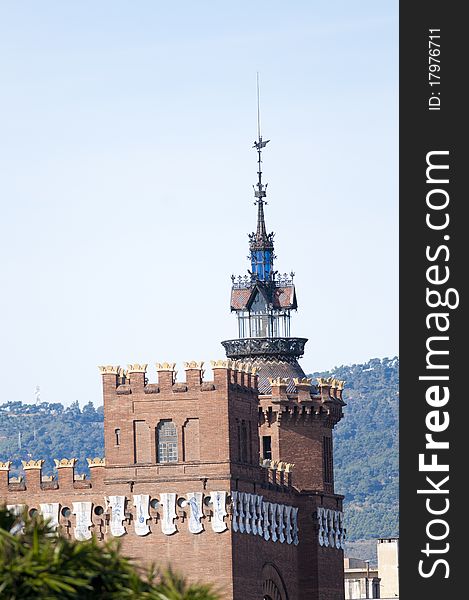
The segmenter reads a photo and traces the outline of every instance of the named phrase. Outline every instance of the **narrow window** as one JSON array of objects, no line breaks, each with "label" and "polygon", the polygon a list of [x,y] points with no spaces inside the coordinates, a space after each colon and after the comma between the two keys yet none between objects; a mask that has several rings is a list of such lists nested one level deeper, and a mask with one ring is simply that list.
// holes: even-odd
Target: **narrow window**
[{"label": "narrow window", "polygon": [[178,447],[177,430],[175,424],[170,420],[164,420],[159,423],[156,434],[157,438],[157,461],[160,463],[170,463],[178,461]]},{"label": "narrow window", "polygon": [[271,437],[272,436],[263,436],[262,439],[262,455],[263,459],[269,459],[269,461],[272,457],[271,438]]},{"label": "narrow window", "polygon": [[332,445],[332,438],[328,437],[323,437],[323,471],[324,483],[331,484],[333,483],[333,468]]},{"label": "narrow window", "polygon": [[248,461],[248,440],[246,422],[243,420],[241,423],[241,461],[239,462],[245,463],[249,462]]},{"label": "narrow window", "polygon": [[115,445],[118,446],[120,445],[120,438],[121,432],[120,428],[116,428],[115,431]]}]

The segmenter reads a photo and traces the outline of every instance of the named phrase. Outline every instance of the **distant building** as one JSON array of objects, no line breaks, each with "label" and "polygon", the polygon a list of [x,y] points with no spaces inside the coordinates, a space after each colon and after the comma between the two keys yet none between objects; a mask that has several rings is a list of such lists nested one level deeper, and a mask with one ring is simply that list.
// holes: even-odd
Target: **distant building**
[{"label": "distant building", "polygon": [[345,600],[368,599],[395,599],[399,597],[399,538],[379,538],[377,544],[378,567],[370,567],[370,561],[353,558],[344,558]]},{"label": "distant building", "polygon": [[381,582],[380,584],[381,598],[399,598],[399,538],[380,538],[377,545],[378,563],[378,569]]},{"label": "distant building", "polygon": [[344,565],[345,589],[345,600],[351,600],[369,598],[373,599],[380,598],[380,581],[377,568],[370,567],[370,561],[353,558],[344,558]]}]

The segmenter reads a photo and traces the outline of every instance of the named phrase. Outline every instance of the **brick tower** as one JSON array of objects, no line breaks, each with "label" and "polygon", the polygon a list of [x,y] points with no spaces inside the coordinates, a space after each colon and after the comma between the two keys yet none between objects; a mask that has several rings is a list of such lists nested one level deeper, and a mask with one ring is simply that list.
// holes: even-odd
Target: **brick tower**
[{"label": "brick tower", "polygon": [[342,381],[320,379],[314,386],[298,364],[306,339],[290,337],[290,311],[297,307],[293,276],[279,277],[273,269],[273,235],[266,233],[264,218],[265,191],[261,170],[261,151],[266,144],[260,135],[256,143],[259,165],[256,197],[258,208],[257,231],[250,236],[251,270],[249,276],[233,282],[231,307],[238,314],[239,338],[223,342],[229,358],[212,362],[213,380],[204,379],[203,363],[192,361],[184,364],[185,378],[178,381],[175,363],[156,363],[157,380],[149,381],[147,364],[100,367],[103,384],[105,459],[89,458],[91,478],[75,474],[75,458],[56,459],[58,477],[42,475],[42,459],[24,462],[24,479],[9,478],[10,462],[0,462],[0,499],[18,513],[24,505],[32,512],[41,511],[63,535],[79,539],[120,537],[124,553],[143,563],[170,564],[192,581],[214,582],[225,600],[344,600],[343,560],[344,533],[341,497],[333,493],[332,429],[342,415]]},{"label": "brick tower", "polygon": [[[332,429],[343,416],[342,409],[345,403],[342,399],[344,382],[331,378],[319,378],[314,386],[297,361],[303,354],[307,339],[290,336],[290,312],[297,309],[297,298],[292,273],[281,275],[274,269],[274,233],[267,233],[264,211],[267,184],[262,183],[262,152],[268,141],[263,141],[259,131],[258,140],[254,143],[258,156],[258,180],[254,188],[257,217],[256,231],[249,235],[249,245],[251,269],[246,276],[232,277],[231,311],[236,313],[238,325],[238,338],[222,342],[228,358],[241,360],[258,371],[259,385],[259,431],[261,459],[265,465],[286,462],[294,465],[293,486],[305,502],[319,496],[324,506],[315,508],[319,529],[318,536],[319,546],[317,555],[304,569],[313,571],[323,587],[319,597],[325,597],[326,582],[343,580],[343,554],[328,552],[331,512],[335,511],[333,517],[342,520],[342,513],[336,509],[342,506],[342,497],[334,494]],[[337,589],[337,597],[341,597],[342,589]]]}]

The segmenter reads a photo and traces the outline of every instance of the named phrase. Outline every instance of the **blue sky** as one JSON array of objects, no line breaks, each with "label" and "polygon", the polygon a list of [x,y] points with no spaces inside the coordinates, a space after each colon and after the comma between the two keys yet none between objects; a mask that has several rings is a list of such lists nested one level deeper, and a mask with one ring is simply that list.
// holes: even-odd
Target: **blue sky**
[{"label": "blue sky", "polygon": [[256,155],[251,148],[256,132],[256,72],[260,71],[263,134],[271,140],[264,157],[264,176],[268,183],[267,228],[276,232],[277,270],[295,272],[299,309],[292,322],[292,335],[310,338],[302,364],[307,372],[397,353],[397,216],[397,60],[398,24],[397,2],[191,2],[139,1],[61,2],[0,2],[0,199],[1,205],[0,272],[3,292],[0,297],[1,357],[4,373],[0,402],[12,400],[33,401],[37,384],[43,402],[102,402],[97,365],[147,362],[153,380],[155,361],[176,361],[183,379],[183,361],[222,358],[221,340],[236,336],[235,317],[229,313],[230,275],[246,272],[247,235],[255,226],[252,186],[256,177]]}]

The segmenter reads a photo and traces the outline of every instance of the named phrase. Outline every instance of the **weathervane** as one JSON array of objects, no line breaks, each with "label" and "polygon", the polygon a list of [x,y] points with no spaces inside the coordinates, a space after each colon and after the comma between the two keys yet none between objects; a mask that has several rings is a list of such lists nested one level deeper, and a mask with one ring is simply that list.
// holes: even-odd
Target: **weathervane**
[{"label": "weathervane", "polygon": [[258,139],[254,143],[253,148],[256,148],[258,155],[258,183],[253,187],[255,191],[255,195],[256,199],[255,204],[260,203],[267,203],[262,199],[266,197],[266,189],[268,184],[262,184],[262,172],[261,168],[262,158],[262,149],[266,147],[267,144],[270,140],[263,141],[261,133],[260,106],[260,97],[259,74],[257,71],[257,113],[258,135]]}]

